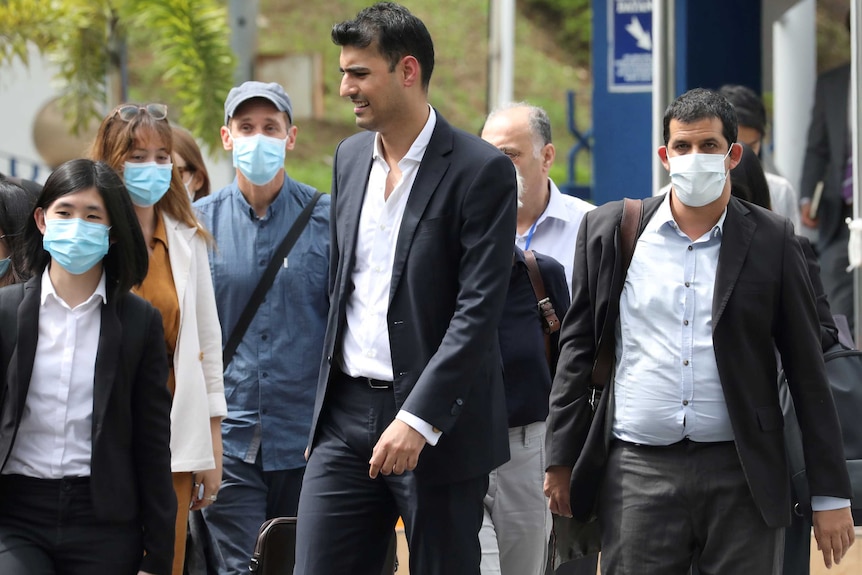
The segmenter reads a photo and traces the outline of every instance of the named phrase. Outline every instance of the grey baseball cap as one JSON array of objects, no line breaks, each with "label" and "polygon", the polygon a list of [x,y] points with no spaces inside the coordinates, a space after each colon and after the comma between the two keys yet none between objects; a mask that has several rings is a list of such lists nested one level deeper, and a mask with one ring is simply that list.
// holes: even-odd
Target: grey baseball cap
[{"label": "grey baseball cap", "polygon": [[292,123],[292,105],[289,97],[280,84],[276,83],[267,83],[256,81],[247,81],[240,85],[231,89],[225,101],[225,125],[227,125],[230,119],[241,104],[250,99],[257,98],[264,98],[272,102],[279,111],[287,113],[290,122]]}]

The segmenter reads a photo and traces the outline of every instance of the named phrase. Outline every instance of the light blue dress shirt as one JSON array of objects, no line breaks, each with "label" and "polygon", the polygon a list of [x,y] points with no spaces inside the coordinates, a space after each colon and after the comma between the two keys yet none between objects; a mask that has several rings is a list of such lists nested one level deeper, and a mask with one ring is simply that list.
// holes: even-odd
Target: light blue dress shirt
[{"label": "light blue dress shirt", "polygon": [[613,436],[624,441],[649,445],[669,445],[685,438],[703,442],[728,441],[734,438],[723,394],[712,342],[712,303],[725,211],[714,228],[695,241],[687,237],[673,220],[668,195],[646,226],[638,241],[627,275],[620,302],[620,315],[617,325]]},{"label": "light blue dress shirt", "polygon": [[[612,433],[615,438],[638,444],[659,446],[672,444],[686,438],[700,442],[730,441],[734,438],[715,359],[712,337],[712,301],[726,209],[710,231],[694,242],[680,230],[672,217],[669,192],[639,237],[620,300],[620,315],[616,327],[616,353],[614,389],[615,408]],[[812,496],[812,510],[820,511],[849,507],[849,500],[826,496]]]},{"label": "light blue dress shirt", "polygon": [[[330,197],[325,194],[319,199],[308,224],[279,270],[274,282],[256,314],[224,375],[228,414],[222,425],[224,454],[253,463],[260,448],[264,471],[299,468],[305,465],[303,453],[308,440],[328,312],[328,283]],[[209,253],[214,288],[224,344],[229,337],[253,291],[281,241],[315,192],[313,188],[286,177],[284,185],[263,218],[259,218],[240,191],[236,181],[218,192],[195,203],[200,220],[216,240]]]}]

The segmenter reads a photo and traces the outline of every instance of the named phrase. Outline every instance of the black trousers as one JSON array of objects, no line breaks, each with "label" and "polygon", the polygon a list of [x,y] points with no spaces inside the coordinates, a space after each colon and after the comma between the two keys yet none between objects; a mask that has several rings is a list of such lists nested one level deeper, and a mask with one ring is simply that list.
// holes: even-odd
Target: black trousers
[{"label": "black trousers", "polygon": [[781,575],[782,567],[784,528],[771,528],[766,525],[751,495],[733,442],[715,443],[698,443],[687,441],[665,447],[640,446],[616,441],[611,444],[602,492],[599,497],[599,520],[602,530],[601,570],[603,575],[686,575],[694,562],[700,575],[735,575],[740,574]]},{"label": "black trousers", "polygon": [[[14,475],[1,475],[0,480],[0,574],[9,575],[136,575],[144,553],[140,523],[135,521],[125,523],[105,522],[96,518],[90,495],[89,478],[66,478],[58,480],[46,480]],[[137,502],[116,502],[117,505],[137,505]]]},{"label": "black trousers", "polygon": [[480,551],[478,535],[483,520],[483,500],[488,484],[488,474],[454,484],[428,484],[411,471],[401,475],[379,476],[373,480],[368,477],[369,462],[374,444],[396,415],[393,389],[373,389],[365,383],[343,378],[331,385],[321,418],[319,434],[306,469],[299,505],[295,575],[380,575],[392,532],[399,515],[403,518],[410,551],[410,574],[415,575],[479,575]]}]

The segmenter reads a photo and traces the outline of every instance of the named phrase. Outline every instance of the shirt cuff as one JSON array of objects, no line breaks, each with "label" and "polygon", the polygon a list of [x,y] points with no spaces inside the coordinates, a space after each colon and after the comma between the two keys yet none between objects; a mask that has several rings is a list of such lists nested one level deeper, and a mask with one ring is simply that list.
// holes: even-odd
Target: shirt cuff
[{"label": "shirt cuff", "polygon": [[430,424],[418,417],[402,409],[396,414],[396,419],[400,420],[421,434],[432,447],[436,445],[442,433]]},{"label": "shirt cuff", "polygon": [[831,496],[811,496],[811,503],[812,511],[828,511],[850,507],[850,500]]}]

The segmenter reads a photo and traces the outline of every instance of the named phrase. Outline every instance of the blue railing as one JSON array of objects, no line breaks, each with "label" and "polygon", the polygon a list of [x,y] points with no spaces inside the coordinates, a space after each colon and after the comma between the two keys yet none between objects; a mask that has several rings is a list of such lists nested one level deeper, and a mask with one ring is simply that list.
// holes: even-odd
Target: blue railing
[{"label": "blue railing", "polygon": [[587,200],[591,199],[592,185],[578,184],[576,180],[576,161],[578,153],[583,152],[592,153],[592,143],[593,133],[591,128],[583,132],[578,130],[575,114],[575,91],[567,91],[567,113],[568,129],[575,139],[575,143],[567,154],[567,169],[568,181],[560,186],[561,192]]},{"label": "blue railing", "polygon": [[18,177],[43,183],[52,170],[46,165],[38,161],[24,158],[0,150],[0,173],[13,177]]}]

